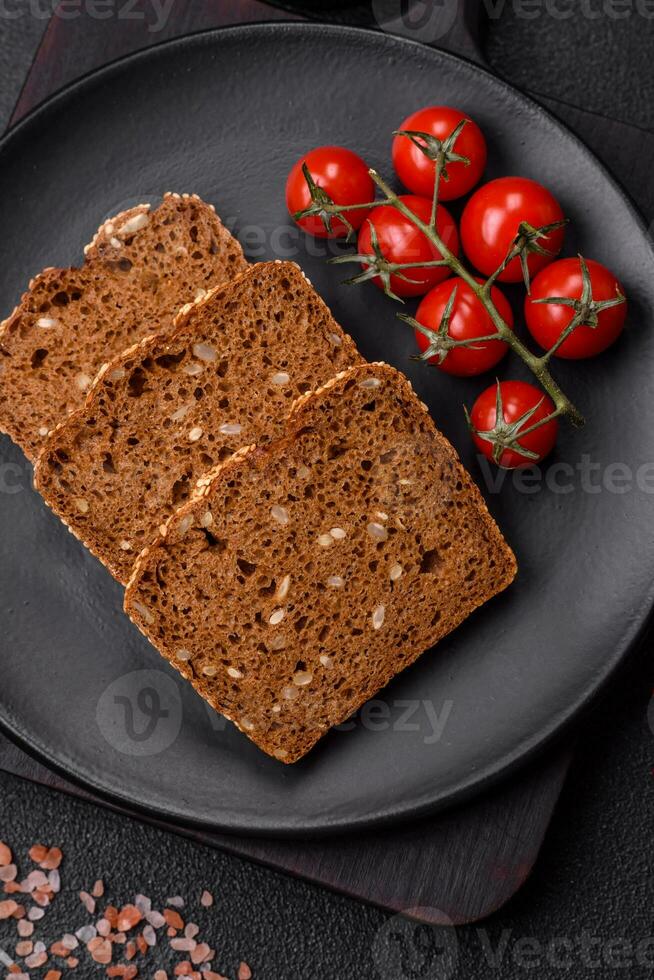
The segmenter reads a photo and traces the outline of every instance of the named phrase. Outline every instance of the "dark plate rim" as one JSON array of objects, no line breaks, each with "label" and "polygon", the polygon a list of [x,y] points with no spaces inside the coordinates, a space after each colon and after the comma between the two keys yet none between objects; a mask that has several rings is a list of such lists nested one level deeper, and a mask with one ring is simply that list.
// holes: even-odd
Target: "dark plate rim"
[{"label": "dark plate rim", "polygon": [[[550,724],[522,741],[510,752],[452,785],[448,791],[434,795],[423,793],[408,805],[395,805],[361,817],[303,821],[299,826],[288,820],[243,820],[229,810],[217,819],[194,818],[174,806],[165,807],[136,801],[116,788],[108,788],[101,780],[79,770],[75,763],[54,754],[31,733],[22,731],[6,717],[0,717],[0,729],[16,744],[36,759],[81,787],[89,789],[113,804],[165,820],[232,834],[286,837],[304,834],[322,835],[380,827],[402,820],[417,819],[467,800],[472,796],[481,793],[533,759],[565,732],[606,688],[607,684],[637,644],[646,626],[654,604],[654,575],[649,590],[637,613],[632,616],[613,655],[577,700],[552,717]],[[11,150],[12,143],[50,112],[75,96],[89,84],[157,54],[163,49],[174,49],[205,42],[227,33],[251,38],[253,34],[294,34],[303,33],[374,37],[376,42],[387,40],[404,47],[433,50],[438,57],[454,63],[462,62],[487,81],[523,101],[537,114],[544,117],[577,146],[619,194],[632,218],[647,235],[646,224],[627,191],[581,139],[552,113],[531,97],[473,61],[462,56],[403,37],[367,28],[299,21],[265,22],[206,29],[157,43],[114,60],[81,76],[42,102],[9,128],[0,140],[0,157]]]}]

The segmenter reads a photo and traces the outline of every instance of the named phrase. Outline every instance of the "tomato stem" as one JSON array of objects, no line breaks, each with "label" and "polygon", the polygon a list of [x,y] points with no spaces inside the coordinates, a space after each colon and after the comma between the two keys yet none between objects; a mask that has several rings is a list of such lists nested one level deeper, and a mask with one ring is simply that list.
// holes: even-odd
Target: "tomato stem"
[{"label": "tomato stem", "polygon": [[[549,371],[548,362],[563,341],[588,314],[588,305],[593,301],[585,296],[575,319],[551,350],[540,356],[533,353],[520,339],[502,317],[492,300],[492,287],[511,260],[519,257],[528,292],[530,287],[527,260],[528,253],[549,254],[539,241],[565,222],[558,222],[538,229],[522,223],[505,259],[486,281],[480,284],[438,234],[437,219],[440,182],[452,153],[455,134],[442,144],[423,133],[399,132],[411,140],[435,163],[435,183],[429,224],[424,221],[410,209],[374,169],[369,170],[370,176],[384,197],[365,204],[340,206],[323,197],[317,201],[312,188],[312,207],[297,215],[296,219],[310,213],[319,213],[327,220],[344,212],[387,206],[392,206],[412,223],[442,255],[442,260],[406,263],[389,263],[382,254],[371,224],[374,255],[350,254],[332,259],[335,264],[358,262],[364,265],[364,271],[348,282],[361,283],[377,276],[381,278],[385,291],[391,298],[400,300],[390,289],[391,273],[403,279],[402,270],[446,266],[470,287],[490,317],[496,332],[491,338],[503,341],[526,365],[553,401],[556,410],[546,419],[533,425],[529,432],[563,414],[578,428],[585,423],[584,417],[562,390]],[[624,297],[606,303],[614,305]],[[411,318],[401,317],[409,322]]]},{"label": "tomato stem", "polygon": [[[454,274],[464,280],[481,302],[489,315],[500,339],[504,341],[523,361],[532,372],[554,403],[557,415],[565,415],[577,427],[583,426],[585,420],[582,414],[563,392],[548,370],[547,357],[541,358],[530,351],[503,319],[491,298],[491,290],[494,280],[502,269],[498,270],[485,282],[481,285],[439,236],[436,226],[432,227],[420,219],[393,191],[376,171],[370,170],[370,176],[385,196],[384,203],[392,205],[415,225],[441,253],[447,265]],[[515,250],[513,246],[509,254]]]}]

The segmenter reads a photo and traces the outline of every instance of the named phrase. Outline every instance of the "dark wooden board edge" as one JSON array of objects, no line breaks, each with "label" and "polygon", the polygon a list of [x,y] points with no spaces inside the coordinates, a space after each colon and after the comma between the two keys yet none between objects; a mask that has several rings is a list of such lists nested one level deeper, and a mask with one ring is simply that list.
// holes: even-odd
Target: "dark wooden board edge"
[{"label": "dark wooden board edge", "polygon": [[[571,761],[570,752],[549,760],[468,806],[422,821],[389,830],[326,840],[293,842],[234,837],[186,828],[145,817],[153,825],[309,880],[349,896],[396,912],[421,906],[425,920],[462,924],[483,919],[506,903],[522,885],[534,865]],[[297,14],[254,0],[194,0],[193,4],[176,3],[165,25],[157,32],[150,30],[144,1],[133,8],[138,16],[128,21],[95,22],[87,14],[71,20],[52,16],[12,116],[12,124],[59,88],[104,63],[157,42],[207,28],[268,20],[302,20]],[[0,735],[0,770],[135,818],[128,809],[111,804],[54,773]]]},{"label": "dark wooden board edge", "polygon": [[536,861],[571,760],[571,753],[560,754],[467,806],[397,828],[318,840],[277,840],[227,835],[170,823],[132,812],[128,808],[110,803],[49,770],[4,737],[0,735],[0,771],[73,796],[168,831],[307,880],[353,898],[397,912],[420,907],[424,921],[460,925],[484,919],[504,905],[524,883]]}]

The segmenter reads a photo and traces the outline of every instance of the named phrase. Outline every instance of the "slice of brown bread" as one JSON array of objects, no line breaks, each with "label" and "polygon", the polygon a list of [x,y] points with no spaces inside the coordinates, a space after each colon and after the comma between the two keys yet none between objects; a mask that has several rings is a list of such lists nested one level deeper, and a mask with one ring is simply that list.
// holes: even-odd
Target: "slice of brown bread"
[{"label": "slice of brown bread", "polygon": [[0,428],[19,444],[30,459],[34,459],[53,426],[83,402],[93,378],[104,363],[147,334],[171,327],[174,314],[183,304],[195,298],[199,291],[234,278],[248,267],[239,244],[224,227],[212,208],[194,195],[168,194],[154,212],[148,204],[132,208],[105,222],[85,250],[86,258],[82,268],[47,269],[33,279],[15,311],[0,326]]},{"label": "slice of brown bread", "polygon": [[192,492],[198,477],[246,443],[266,441],[279,435],[294,399],[362,359],[296,265],[273,262],[250,267],[248,272],[179,312],[173,332],[145,339],[112,361],[97,377],[84,406],[58,426],[51,435],[36,466],[36,485],[54,511],[123,584],[130,576],[136,556],[155,536],[160,525]]},{"label": "slice of brown bread", "polygon": [[513,580],[517,563],[471,479],[403,376],[385,364],[353,367],[294,405],[286,437],[267,447],[247,447],[202,479],[193,498],[169,520],[160,538],[140,555],[125,596],[125,610],[145,635],[217,710],[233,720],[261,749],[288,764],[300,759],[330,727],[342,722],[392,678]]}]

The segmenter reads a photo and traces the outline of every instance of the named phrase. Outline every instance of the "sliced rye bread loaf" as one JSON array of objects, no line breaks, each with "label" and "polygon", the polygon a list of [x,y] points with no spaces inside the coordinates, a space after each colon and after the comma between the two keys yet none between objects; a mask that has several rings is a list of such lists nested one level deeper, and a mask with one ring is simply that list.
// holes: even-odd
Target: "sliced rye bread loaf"
[{"label": "sliced rye bread loaf", "polygon": [[215,709],[233,720],[262,750],[289,764],[303,757],[329,728],[340,723],[478,607],[510,584],[516,572],[516,561],[473,482],[403,376],[387,365],[367,364],[345,372],[293,406],[287,436],[268,447],[247,447],[202,479],[194,496],[168,521],[158,541],[141,553],[126,592],[125,609],[136,625]]},{"label": "sliced rye bread loaf", "polygon": [[104,363],[147,334],[171,328],[174,315],[183,304],[195,298],[199,291],[232,279],[248,267],[239,244],[224,227],[212,207],[194,195],[168,194],[154,212],[148,204],[134,207],[105,222],[85,250],[85,263],[79,268],[47,269],[33,279],[15,311],[0,326],[0,430],[9,434],[33,461],[51,429],[82,403],[94,377]]},{"label": "sliced rye bread loaf", "polygon": [[180,311],[172,332],[147,338],[115,359],[98,375],[84,406],[53,430],[37,463],[34,481],[48,504],[123,584],[130,576],[136,556],[156,536],[159,526],[191,495],[199,476],[246,444],[266,441],[279,435],[295,398],[362,360],[352,340],[345,335],[295,263],[272,262],[250,267],[248,272]]}]

